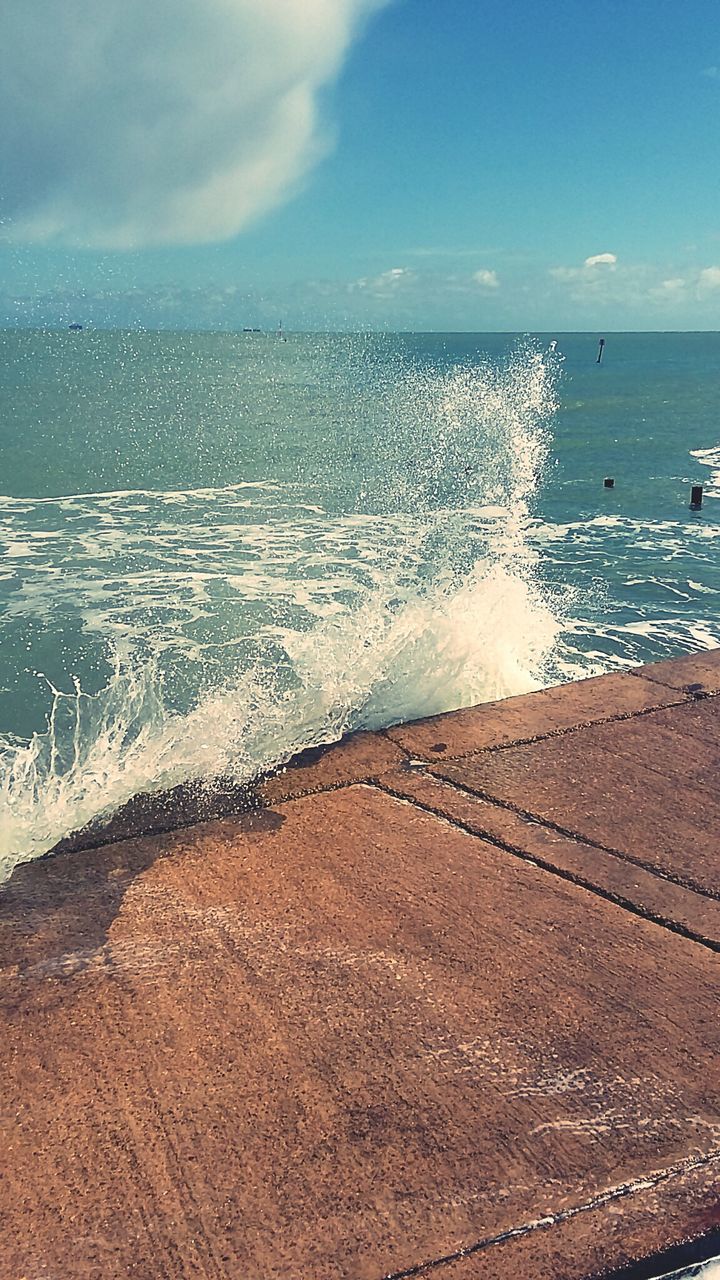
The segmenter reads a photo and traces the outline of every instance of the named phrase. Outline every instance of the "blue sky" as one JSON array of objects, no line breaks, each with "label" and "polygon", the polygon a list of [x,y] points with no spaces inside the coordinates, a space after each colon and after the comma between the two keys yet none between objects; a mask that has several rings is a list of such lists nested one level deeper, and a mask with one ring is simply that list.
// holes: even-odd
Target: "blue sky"
[{"label": "blue sky", "polygon": [[552,6],[495,0],[155,0],[151,20],[140,0],[98,0],[91,23],[80,0],[68,0],[60,26],[56,0],[29,0],[1,55],[0,120],[0,159],[9,178],[0,197],[6,243],[0,250],[4,319],[52,323],[79,316],[92,322],[231,327],[284,320],[289,328],[546,329],[717,328],[720,306],[720,27],[712,0],[555,1]]}]

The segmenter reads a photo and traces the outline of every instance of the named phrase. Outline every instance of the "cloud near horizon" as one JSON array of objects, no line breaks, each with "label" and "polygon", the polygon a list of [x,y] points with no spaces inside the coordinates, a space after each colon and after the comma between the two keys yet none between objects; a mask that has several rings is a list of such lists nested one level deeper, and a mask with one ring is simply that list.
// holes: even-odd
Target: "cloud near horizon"
[{"label": "cloud near horizon", "polygon": [[720,267],[715,266],[711,266],[702,270],[699,275],[698,282],[699,289],[704,292],[711,290],[720,289]]},{"label": "cloud near horizon", "polygon": [[606,252],[590,256],[584,260],[584,266],[590,268],[600,265],[606,265],[613,266],[617,264],[617,256],[612,253]]},{"label": "cloud near horizon", "polygon": [[499,288],[499,280],[496,271],[486,268],[475,271],[472,278],[474,282],[482,288],[489,289],[495,289]]},{"label": "cloud near horizon", "polygon": [[[595,290],[604,287],[605,278],[609,272],[614,272],[618,264],[617,255],[607,252],[589,256],[584,261],[582,266],[559,266],[548,269],[550,276],[559,281],[568,283],[579,283],[585,288]],[[597,267],[604,268],[598,271]]]},{"label": "cloud near horizon", "polygon": [[146,0],[96,0],[89,11],[83,0],[28,0],[8,8],[0,54],[0,163],[4,176],[0,215],[11,240],[119,250],[226,240],[291,195],[305,175],[329,149],[330,138],[318,115],[318,94],[335,80],[350,46],[365,20],[389,0]]}]

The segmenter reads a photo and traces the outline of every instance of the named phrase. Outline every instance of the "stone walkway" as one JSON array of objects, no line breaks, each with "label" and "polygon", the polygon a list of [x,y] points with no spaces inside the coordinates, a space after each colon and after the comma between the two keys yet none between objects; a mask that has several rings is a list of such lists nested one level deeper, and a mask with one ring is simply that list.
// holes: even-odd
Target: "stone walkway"
[{"label": "stone walkway", "polygon": [[719,651],[537,693],[348,740],[305,757],[253,791],[254,808],[169,833],[119,839],[147,809],[130,805],[98,849],[74,847],[18,869],[0,894],[0,1078],[4,1139],[0,1147],[1,1280],[206,1280],[379,1280],[420,1275],[435,1280],[584,1280],[702,1237],[706,1256],[720,1224],[720,1078],[718,834],[720,823],[720,655]]}]

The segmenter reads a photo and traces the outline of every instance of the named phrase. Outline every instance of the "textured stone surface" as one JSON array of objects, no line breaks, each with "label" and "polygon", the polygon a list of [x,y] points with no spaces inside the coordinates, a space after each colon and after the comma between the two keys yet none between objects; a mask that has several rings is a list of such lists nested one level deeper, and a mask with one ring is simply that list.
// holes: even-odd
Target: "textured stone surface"
[{"label": "textured stone surface", "polygon": [[108,819],[91,825],[59,843],[54,852],[68,852],[100,847],[106,844],[142,835],[167,832],[214,819],[242,813],[310,792],[329,789],[352,782],[373,779],[405,758],[402,749],[381,734],[357,732],[336,743],[305,750],[272,775],[243,785],[221,777],[203,784],[197,782],[180,785],[168,791],[137,795]]},{"label": "textured stone surface", "polygon": [[[425,1274],[432,1280],[547,1280],[575,1280],[579,1272],[590,1280],[615,1277],[622,1268],[622,1280],[655,1280],[670,1270],[720,1254],[720,1158],[694,1168],[648,1179],[649,1186],[635,1190],[632,1195],[585,1208],[560,1221],[515,1236]],[[659,1256],[655,1264],[649,1259],[638,1265],[636,1260],[651,1253]],[[671,1238],[682,1243],[668,1250],[667,1243]],[[698,1242],[693,1246],[685,1243],[690,1237]]]},{"label": "textured stone surface", "polygon": [[592,887],[625,905],[720,949],[720,901],[688,889],[622,858],[576,839],[572,839],[537,821],[529,821],[512,810],[470,794],[431,774],[413,769],[404,769],[384,775],[382,784],[394,793],[464,825],[479,836],[486,836],[588,887]]},{"label": "textured stone surface", "polygon": [[330,789],[347,783],[375,779],[404,760],[404,754],[399,746],[382,734],[358,732],[327,748],[316,749],[303,753],[275,776],[262,783],[258,789],[258,796],[269,805],[280,801],[316,791]]},{"label": "textured stone surface", "polygon": [[615,673],[442,715],[392,728],[386,734],[411,754],[433,760],[462,755],[520,740],[526,740],[585,724],[607,720],[683,701],[688,695],[636,676]]},{"label": "textured stone surface", "polygon": [[691,655],[638,668],[634,674],[669,687],[698,694],[710,694],[720,692],[720,648],[710,651]]},{"label": "textured stone surface", "polygon": [[[615,675],[342,742],[301,756],[284,772],[244,789],[225,785],[138,798],[105,831],[113,845],[69,852],[18,868],[0,894],[0,1280],[120,1280],[381,1280],[416,1272],[449,1280],[587,1280],[720,1227],[720,1119],[717,829],[720,816],[720,700],[710,697],[720,651],[633,674]],[[128,830],[168,828],[216,813],[232,815],[168,834],[121,840]]]},{"label": "textured stone surface", "polygon": [[[439,818],[371,787],[355,786],[283,804],[280,809],[105,849],[100,855],[66,855],[65,896],[48,891],[49,862],[19,869],[4,896],[0,1005],[4,1112],[7,1122],[0,1193],[3,1277],[61,1274],[65,1280],[135,1276],[378,1280],[525,1225],[531,1257],[553,1257],[552,1224],[538,1235],[532,1224],[550,1214],[563,1231],[564,1274],[580,1278],[599,1238],[649,1176],[656,1182],[654,1207],[633,1242],[638,1253],[699,1226],[697,1198],[689,1197],[668,1219],[663,1179],[700,1162],[705,1221],[712,1152],[720,1145],[717,1072],[720,1026],[713,1013],[720,961],[711,951],[504,852]],[[574,1221],[596,1211],[597,1223],[576,1247],[563,1230],[569,1211]],[[517,1277],[499,1258],[479,1274]],[[56,891],[63,882],[63,859],[52,866]]]},{"label": "textured stone surface", "polygon": [[442,776],[557,825],[579,837],[617,851],[693,890],[718,894],[718,833],[720,826],[720,720],[717,701],[709,699],[627,720],[589,726],[566,735],[434,766]]}]

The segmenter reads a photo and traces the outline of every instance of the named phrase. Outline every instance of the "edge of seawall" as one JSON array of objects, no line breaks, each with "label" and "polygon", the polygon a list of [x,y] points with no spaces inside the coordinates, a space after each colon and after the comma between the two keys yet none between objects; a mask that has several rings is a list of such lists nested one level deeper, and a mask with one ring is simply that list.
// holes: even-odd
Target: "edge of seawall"
[{"label": "edge of seawall", "polygon": [[[137,794],[110,816],[66,836],[41,857],[95,848],[129,838],[169,832],[214,819],[255,810],[282,800],[363,781],[374,781],[411,756],[428,763],[481,750],[493,750],[514,742],[528,742],[602,722],[627,717],[681,701],[715,696],[720,690],[720,650],[712,650],[593,677],[372,731],[359,730],[346,735],[338,741],[304,749],[277,770],[241,785],[227,778],[181,784],[169,790]],[[633,681],[642,681],[642,693]]]},{"label": "edge of seawall", "polygon": [[720,1116],[717,1085],[720,922],[716,833],[720,826],[720,649],[368,733],[304,754],[250,789],[215,794],[219,812],[197,811],[198,799],[170,793],[151,825],[141,797],[101,830],[18,867],[0,893],[0,1043],[11,1161],[0,1186],[0,1210],[9,1242],[0,1276],[61,1274],[73,1280],[129,1274],[190,1278],[384,1280],[426,1275],[443,1280],[572,1280],[613,1276],[636,1280],[720,1253]]}]

